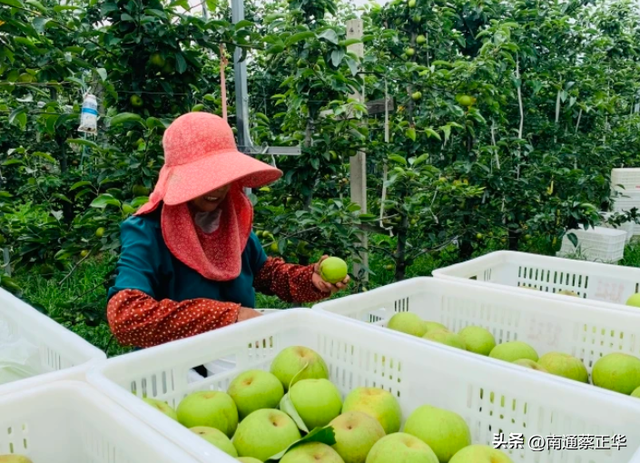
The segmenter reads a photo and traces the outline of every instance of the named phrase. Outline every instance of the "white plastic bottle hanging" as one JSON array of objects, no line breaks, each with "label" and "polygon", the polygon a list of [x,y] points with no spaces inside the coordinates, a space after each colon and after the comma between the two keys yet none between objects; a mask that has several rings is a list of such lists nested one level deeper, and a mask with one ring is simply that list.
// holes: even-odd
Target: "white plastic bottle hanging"
[{"label": "white plastic bottle hanging", "polygon": [[84,98],[81,111],[80,126],[77,131],[94,134],[97,134],[97,119],[98,115],[97,100],[93,94],[87,93]]}]

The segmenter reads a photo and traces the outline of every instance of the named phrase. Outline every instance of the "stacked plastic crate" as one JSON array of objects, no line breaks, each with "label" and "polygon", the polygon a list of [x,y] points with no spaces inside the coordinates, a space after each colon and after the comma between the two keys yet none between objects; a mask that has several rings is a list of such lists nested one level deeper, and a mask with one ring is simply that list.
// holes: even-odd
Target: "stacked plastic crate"
[{"label": "stacked plastic crate", "polygon": [[[612,199],[613,205],[613,212],[624,212],[629,211],[634,208],[640,209],[640,168],[620,168],[618,169],[612,169],[611,178]],[[635,224],[633,236],[640,235],[640,225]]]}]

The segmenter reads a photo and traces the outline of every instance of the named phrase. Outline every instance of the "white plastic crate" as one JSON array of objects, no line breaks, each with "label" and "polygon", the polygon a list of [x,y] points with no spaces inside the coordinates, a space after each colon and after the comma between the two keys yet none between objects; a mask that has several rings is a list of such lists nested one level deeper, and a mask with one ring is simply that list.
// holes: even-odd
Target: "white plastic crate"
[{"label": "white plastic crate", "polygon": [[[594,227],[596,228],[568,230],[563,238],[561,249],[558,253],[558,257],[564,257],[578,255],[592,262],[615,263],[619,262],[624,256],[624,251],[627,239],[627,234],[625,231],[602,227]],[[577,239],[577,247],[570,241],[568,235],[573,233]]]},{"label": "white plastic crate", "polygon": [[424,320],[442,323],[450,330],[456,332],[467,326],[482,326],[493,334],[498,344],[515,340],[523,341],[533,346],[540,356],[548,352],[557,351],[569,354],[581,359],[590,374],[594,363],[604,355],[614,351],[622,352],[640,357],[640,345],[634,339],[640,339],[640,310],[611,311],[601,307],[585,305],[582,299],[570,297],[549,299],[532,290],[509,291],[501,287],[471,285],[464,281],[444,280],[431,277],[419,277],[395,283],[366,292],[327,301],[314,306],[312,310],[335,314],[378,326],[383,330],[423,342],[429,342],[386,329],[387,321],[395,314],[401,312],[412,312]]},{"label": "white plastic crate", "polygon": [[[206,454],[211,448],[179,424],[144,403],[138,398],[146,393],[175,405],[187,394],[196,390],[226,390],[231,380],[242,371],[257,368],[268,369],[273,358],[284,348],[295,345],[304,345],[317,351],[329,365],[331,379],[344,394],[359,386],[379,387],[388,390],[399,399],[404,419],[419,405],[430,404],[459,413],[469,424],[474,442],[491,445],[496,434],[523,433],[526,439],[533,435],[626,435],[627,446],[618,450],[562,450],[554,451],[508,450],[515,462],[558,463],[600,463],[640,461],[640,401],[531,370],[511,366],[444,346],[385,332],[372,326],[308,309],[296,309],[247,321],[194,337],[111,359],[89,371],[88,380],[110,397],[189,451],[202,462],[233,463],[233,459],[221,454]],[[186,372],[193,366],[233,356],[233,367],[197,383],[188,383]]]},{"label": "white plastic crate", "polygon": [[[86,370],[94,363],[106,359],[106,354],[79,336],[54,321],[5,290],[0,289],[0,324],[3,328],[0,332],[8,332],[9,337],[24,339],[38,348],[42,370],[42,374],[0,385],[0,396],[7,393],[43,383],[65,379],[84,380]],[[0,344],[7,341],[0,336]]]},{"label": "white plastic crate", "polygon": [[196,463],[193,458],[120,407],[85,383],[72,381],[63,381],[40,386],[0,397],[0,454],[19,454],[27,456],[35,463]]},{"label": "white plastic crate", "polygon": [[620,186],[624,187],[624,191],[640,191],[640,168],[619,168],[617,169],[612,169],[611,176],[611,188],[614,190],[620,190]]},{"label": "white plastic crate", "polygon": [[555,298],[566,298],[572,296],[560,296],[555,293],[564,290],[573,291],[583,299],[582,303],[590,303],[606,308],[618,310],[639,310],[635,308],[628,308],[624,305],[631,295],[640,292],[640,268],[576,260],[511,251],[497,251],[468,261],[432,271],[435,278],[459,280],[485,285],[489,284],[530,294],[531,289],[522,289],[521,286],[532,287],[540,291],[540,295]]},{"label": "white plastic crate", "polygon": [[[636,191],[625,191],[621,192],[623,196],[612,198],[613,204],[612,208],[614,212],[626,212],[631,210],[635,208],[640,210],[640,192]],[[634,236],[640,235],[640,224],[634,224]]]},{"label": "white plastic crate", "polygon": [[621,230],[627,232],[626,243],[629,243],[635,234],[636,223],[630,221],[624,222],[619,225],[615,225],[611,223],[609,223],[609,219],[613,216],[613,212],[602,212],[603,218],[603,222],[601,226],[605,228],[609,228]]}]

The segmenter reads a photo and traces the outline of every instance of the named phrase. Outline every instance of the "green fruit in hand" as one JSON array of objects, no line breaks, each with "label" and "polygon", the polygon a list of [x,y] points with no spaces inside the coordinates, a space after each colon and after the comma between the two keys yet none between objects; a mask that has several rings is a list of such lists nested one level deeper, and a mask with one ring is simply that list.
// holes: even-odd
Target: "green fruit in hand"
[{"label": "green fruit in hand", "polygon": [[415,91],[411,96],[411,98],[415,101],[419,101],[422,97],[422,93],[419,91]]},{"label": "green fruit in hand", "polygon": [[263,463],[263,462],[255,458],[251,457],[238,457],[237,460],[243,463]]},{"label": "green fruit in hand", "polygon": [[487,445],[471,445],[459,451],[448,463],[513,463],[509,456],[500,450]]},{"label": "green fruit in hand", "polygon": [[518,341],[511,341],[498,345],[490,352],[489,357],[509,362],[513,362],[522,359],[529,359],[536,362],[538,361],[538,355],[534,348],[524,342]]},{"label": "green fruit in hand", "polygon": [[614,353],[603,356],[595,363],[592,370],[592,381],[595,386],[629,395],[640,386],[640,359],[634,356],[622,353]]},{"label": "green fruit in hand", "polygon": [[141,97],[137,95],[132,95],[130,98],[130,102],[132,106],[137,107],[142,107],[144,103]]},{"label": "green fruit in hand", "polygon": [[280,463],[344,463],[343,459],[340,456],[332,447],[320,442],[311,442],[302,444],[288,451],[280,461]]},{"label": "green fruit in hand", "polygon": [[190,430],[204,439],[211,444],[233,457],[237,457],[238,454],[230,439],[221,431],[217,429],[209,427],[201,426],[190,428]]},{"label": "green fruit in hand", "polygon": [[513,362],[512,363],[534,370],[543,372],[548,373],[548,371],[543,367],[536,362],[529,359],[520,359]]},{"label": "green fruit in hand", "polygon": [[426,36],[422,35],[418,35],[420,36],[417,36],[416,41],[417,44],[423,44],[427,42]]},{"label": "green fruit in hand", "polygon": [[381,439],[374,445],[366,459],[366,463],[439,463],[438,457],[428,445],[416,437],[409,434],[399,432],[388,435]]},{"label": "green fruit in hand", "polygon": [[340,414],[342,406],[341,394],[337,387],[327,379],[307,379],[296,382],[290,389],[289,394],[292,403],[308,429],[311,430],[317,427],[321,427],[325,426]]},{"label": "green fruit in hand", "polygon": [[336,257],[329,257],[321,262],[319,271],[322,278],[327,282],[334,284],[343,281],[346,277],[348,273],[348,267],[345,261]]},{"label": "green fruit in hand", "polygon": [[101,227],[97,229],[95,233],[96,237],[100,238],[104,236],[105,230],[106,232],[105,228]]},{"label": "green fruit in hand", "polygon": [[640,293],[636,293],[636,294],[631,295],[626,302],[626,305],[629,306],[636,307],[640,307]]},{"label": "green fruit in hand", "polygon": [[253,457],[263,461],[284,450],[301,438],[299,430],[292,418],[282,411],[274,409],[261,409],[252,413],[243,420],[239,425],[232,441],[239,455]]},{"label": "green fruit in hand", "polygon": [[150,58],[149,61],[150,64],[158,68],[162,68],[165,64],[165,60],[160,53],[153,53]]},{"label": "green fruit in hand", "polygon": [[167,402],[151,398],[144,398],[143,401],[157,409],[166,415],[174,420],[178,420],[176,412]]},{"label": "green fruit in hand", "polygon": [[442,324],[437,322],[427,321],[424,324],[427,333],[434,330],[438,330],[442,329],[443,330],[447,330],[447,327]]},{"label": "green fruit in hand", "polygon": [[388,321],[387,327],[392,330],[401,332],[415,336],[422,337],[426,332],[427,328],[424,321],[420,317],[413,313],[407,312],[398,312]]},{"label": "green fruit in hand", "polygon": [[415,49],[411,47],[409,47],[405,50],[405,54],[409,57],[411,57],[415,55]]},{"label": "green fruit in hand", "polygon": [[459,335],[449,331],[450,330],[437,329],[439,330],[432,330],[427,332],[422,338],[428,340],[443,344],[452,347],[461,349],[466,350],[466,346],[463,340]]},{"label": "green fruit in hand", "polygon": [[577,358],[567,354],[556,352],[550,352],[545,354],[538,360],[538,364],[552,374],[585,383],[589,383],[589,377],[587,369],[581,360]]},{"label": "green fruit in hand", "polygon": [[[302,346],[293,346],[282,350],[274,359],[271,364],[270,372],[277,377],[283,385],[285,392],[296,382],[305,379],[329,379],[328,367],[320,355],[312,349]],[[290,384],[295,377],[296,379],[294,383]]]},{"label": "green fruit in hand", "polygon": [[351,391],[346,397],[344,401],[342,412],[345,413],[352,411],[356,411],[365,413],[374,418],[381,424],[386,434],[398,432],[400,428],[402,415],[400,406],[396,398],[389,391],[375,387],[359,387]]},{"label": "green fruit in hand", "polygon": [[11,455],[0,455],[0,463],[33,463],[33,461],[29,458],[23,455],[13,454],[9,454]]},{"label": "green fruit in hand", "polygon": [[227,392],[234,401],[238,409],[239,419],[243,419],[255,410],[269,408],[276,408],[284,395],[284,389],[282,384],[278,378],[271,373],[261,370],[250,370],[242,373],[235,378],[229,385]]},{"label": "green fruit in hand", "polygon": [[496,345],[495,338],[489,331],[484,328],[476,326],[468,326],[460,331],[458,334],[465,344],[468,351],[478,354],[488,356],[492,350]]},{"label": "green fruit in hand", "polygon": [[404,432],[418,438],[427,444],[434,451],[440,462],[448,462],[456,452],[471,444],[471,435],[469,427],[463,418],[459,415],[451,411],[427,405],[423,405],[414,410],[407,420],[404,427]]},{"label": "green fruit in hand", "polygon": [[179,404],[177,408],[178,421],[187,428],[202,426],[215,428],[223,432],[229,437],[233,436],[238,424],[238,412],[237,407],[232,398],[226,393],[219,391],[199,391],[190,394],[183,399]]},{"label": "green fruit in hand", "polygon": [[385,432],[381,424],[374,418],[363,412],[352,411],[344,413],[334,419],[330,424],[334,430],[336,443],[333,447],[346,463],[365,463],[367,455],[375,443],[385,436]]}]

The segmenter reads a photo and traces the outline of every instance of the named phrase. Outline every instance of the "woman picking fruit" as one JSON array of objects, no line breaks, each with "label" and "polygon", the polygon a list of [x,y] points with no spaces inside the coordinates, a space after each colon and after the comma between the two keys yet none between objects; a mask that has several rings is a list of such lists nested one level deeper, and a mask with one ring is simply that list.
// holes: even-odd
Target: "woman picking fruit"
[{"label": "woman picking fruit", "polygon": [[177,118],[166,131],[163,138],[165,161],[155,188],[146,204],[132,217],[121,224],[122,253],[117,265],[116,280],[108,295],[107,315],[112,332],[121,344],[144,348],[195,335],[261,315],[254,309],[256,291],[276,296],[287,302],[305,303],[321,300],[346,287],[349,279],[345,269],[339,281],[320,276],[320,268],[325,256],[316,264],[305,266],[285,263],[282,259],[267,257],[256,235],[252,232],[253,208],[242,187],[258,188],[273,182],[283,176],[281,171],[241,153],[237,149],[231,128],[221,117],[201,112],[192,112]]}]

